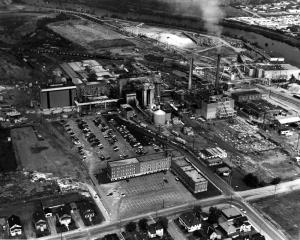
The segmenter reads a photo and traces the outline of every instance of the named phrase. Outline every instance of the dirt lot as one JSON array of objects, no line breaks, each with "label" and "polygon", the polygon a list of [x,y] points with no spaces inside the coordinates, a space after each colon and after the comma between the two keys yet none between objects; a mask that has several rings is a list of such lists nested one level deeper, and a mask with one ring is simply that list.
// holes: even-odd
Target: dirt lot
[{"label": "dirt lot", "polygon": [[237,118],[236,124],[229,124],[228,122],[222,121],[215,123],[215,134],[221,139],[236,149],[235,151],[239,153],[242,157],[230,157],[228,160],[231,165],[240,167],[243,171],[248,173],[251,172],[256,174],[262,181],[269,182],[272,178],[279,177],[283,179],[289,179],[300,174],[300,168],[292,162],[289,155],[279,146],[277,144],[261,135],[259,130],[240,118]]},{"label": "dirt lot", "polygon": [[91,22],[87,20],[68,20],[70,21],[58,22],[49,24],[48,27],[58,34],[65,38],[82,46],[90,50],[94,50],[98,48],[116,47],[123,46],[129,46],[133,44],[130,41],[126,40],[127,37],[116,32],[106,26]]},{"label": "dirt lot", "polygon": [[[166,174],[162,173],[153,174],[130,179],[128,182],[126,180],[99,185],[99,187],[105,194],[102,199],[106,202],[113,219],[128,217],[145,212],[154,211],[167,207],[174,206],[174,205],[195,200],[192,195],[180,182],[175,180],[175,176],[168,171]],[[164,182],[164,178],[167,179],[168,183]]]},{"label": "dirt lot", "polygon": [[258,201],[254,203],[254,206],[260,209],[266,216],[277,224],[279,229],[283,230],[285,232],[290,236],[289,239],[292,240],[300,239],[300,204],[299,200],[300,196],[300,192],[298,191],[287,195],[274,197]]},{"label": "dirt lot", "polygon": [[24,127],[20,128],[12,129],[11,133],[12,137],[12,141],[14,146],[16,157],[20,163],[23,169],[29,171],[35,171],[45,173],[51,173],[57,177],[70,177],[78,180],[86,178],[85,177],[82,172],[78,161],[71,152],[67,152],[64,145],[60,145],[57,141],[57,137],[49,135],[43,136],[44,140],[39,140],[37,136],[32,127]]}]

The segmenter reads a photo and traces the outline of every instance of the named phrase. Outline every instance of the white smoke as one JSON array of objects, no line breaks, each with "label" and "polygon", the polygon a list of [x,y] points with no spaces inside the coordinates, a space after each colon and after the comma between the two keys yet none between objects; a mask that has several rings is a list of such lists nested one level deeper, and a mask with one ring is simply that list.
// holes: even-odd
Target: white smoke
[{"label": "white smoke", "polygon": [[187,16],[194,16],[192,17],[198,16],[201,12],[201,17],[204,22],[205,27],[208,32],[220,36],[222,32],[222,27],[218,24],[224,16],[224,14],[220,5],[222,0],[159,0],[168,4],[172,10],[174,10],[178,13]]}]

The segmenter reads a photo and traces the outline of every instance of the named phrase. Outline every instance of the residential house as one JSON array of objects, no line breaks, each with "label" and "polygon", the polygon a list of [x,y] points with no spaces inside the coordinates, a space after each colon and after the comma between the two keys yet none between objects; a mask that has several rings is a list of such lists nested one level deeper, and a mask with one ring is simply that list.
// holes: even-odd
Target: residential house
[{"label": "residential house", "polygon": [[70,209],[65,206],[62,207],[58,208],[57,213],[57,218],[59,222],[61,225],[65,225],[67,228],[71,222],[72,218],[71,220]]},{"label": "residential house", "polygon": [[162,225],[158,223],[154,223],[148,226],[148,235],[150,238],[154,238],[158,236],[161,237],[164,235],[164,231]]},{"label": "residential house", "polygon": [[238,236],[240,234],[237,232],[237,228],[234,225],[232,221],[228,220],[229,221],[225,221],[221,223],[219,223],[220,228],[221,228],[226,235],[226,236],[234,238]]},{"label": "residential house", "polygon": [[209,238],[209,240],[217,240],[222,239],[222,235],[221,231],[218,230],[217,227],[213,226],[209,226],[206,231],[206,233]]},{"label": "residential house", "polygon": [[35,227],[35,230],[38,231],[43,232],[48,230],[47,221],[44,213],[40,211],[38,211],[33,214],[33,223]]},{"label": "residential house", "polygon": [[182,226],[189,232],[193,232],[201,229],[201,222],[200,218],[198,218],[194,212],[188,212],[181,214],[179,217],[179,221]]},{"label": "residential house", "polygon": [[12,237],[20,235],[22,235],[22,228],[21,221],[19,217],[15,215],[10,216],[7,220],[9,229],[9,233]]},{"label": "residential house", "polygon": [[239,232],[250,232],[252,230],[252,226],[249,222],[247,217],[246,216],[242,216],[242,217],[235,218],[233,221],[234,226],[236,227]]},{"label": "residential house", "polygon": [[225,219],[226,220],[232,220],[238,217],[241,217],[242,215],[236,208],[232,207],[228,208],[222,209],[222,215]]}]

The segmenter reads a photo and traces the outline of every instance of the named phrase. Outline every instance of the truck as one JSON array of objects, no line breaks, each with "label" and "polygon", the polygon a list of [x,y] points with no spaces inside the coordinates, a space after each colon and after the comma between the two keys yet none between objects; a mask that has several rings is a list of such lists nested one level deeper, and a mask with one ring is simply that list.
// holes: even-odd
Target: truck
[{"label": "truck", "polygon": [[187,143],[186,140],[182,139],[183,138],[176,137],[175,140],[180,143],[184,145]]}]

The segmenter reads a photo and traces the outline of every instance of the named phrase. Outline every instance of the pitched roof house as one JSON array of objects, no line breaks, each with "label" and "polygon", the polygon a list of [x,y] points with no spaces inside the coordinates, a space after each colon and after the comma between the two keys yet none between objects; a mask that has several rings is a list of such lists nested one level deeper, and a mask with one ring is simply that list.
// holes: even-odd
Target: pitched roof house
[{"label": "pitched roof house", "polygon": [[189,232],[193,232],[201,229],[201,221],[196,215],[194,212],[188,212],[181,214],[179,217],[179,221],[182,226]]},{"label": "pitched roof house", "polygon": [[19,217],[15,215],[11,215],[7,220],[9,228],[9,232],[11,236],[23,235],[22,234],[22,227],[21,222]]}]

